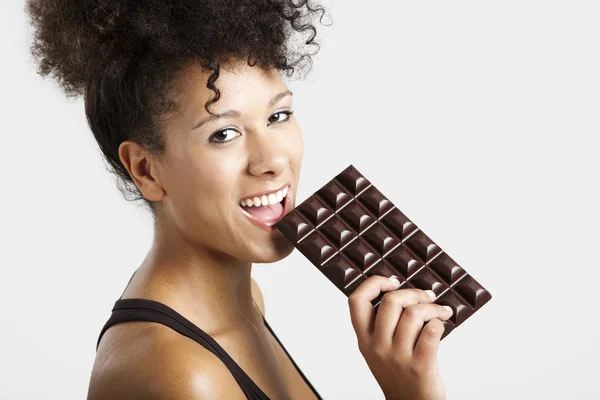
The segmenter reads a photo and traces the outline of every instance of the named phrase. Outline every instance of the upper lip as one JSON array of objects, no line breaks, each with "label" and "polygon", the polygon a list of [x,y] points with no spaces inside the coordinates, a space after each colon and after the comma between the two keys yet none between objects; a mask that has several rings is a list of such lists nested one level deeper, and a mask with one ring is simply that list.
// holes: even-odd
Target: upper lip
[{"label": "upper lip", "polygon": [[267,190],[259,192],[246,196],[242,197],[243,200],[251,198],[258,197],[260,198],[261,196],[269,194],[274,193],[283,189],[291,184],[291,182],[289,182],[285,184],[276,189]]}]

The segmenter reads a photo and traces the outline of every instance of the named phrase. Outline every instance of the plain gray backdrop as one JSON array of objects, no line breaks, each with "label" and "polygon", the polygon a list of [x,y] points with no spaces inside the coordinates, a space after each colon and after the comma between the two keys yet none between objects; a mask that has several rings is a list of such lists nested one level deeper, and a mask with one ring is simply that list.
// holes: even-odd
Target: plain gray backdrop
[{"label": "plain gray backdrop", "polygon": [[[353,164],[428,235],[494,295],[492,301],[440,343],[439,367],[450,400],[561,399],[598,399],[599,324],[598,319],[600,192],[600,2],[596,0],[410,1],[337,1],[327,1],[333,26],[317,26],[322,47],[307,78],[290,82],[295,110],[303,131],[306,149],[297,201],[302,201],[348,165]],[[124,200],[106,169],[85,118],[82,99],[68,101],[52,80],[39,78],[29,56],[30,35],[21,0],[0,2],[2,141],[0,163],[1,184],[0,259],[0,399],[85,399],[98,335],[129,278],[145,256],[152,239],[151,217],[141,208]],[[345,297],[296,250],[288,257],[278,263],[254,265],[253,275],[264,292],[267,319],[297,363],[325,399],[384,399],[358,350]]]}]

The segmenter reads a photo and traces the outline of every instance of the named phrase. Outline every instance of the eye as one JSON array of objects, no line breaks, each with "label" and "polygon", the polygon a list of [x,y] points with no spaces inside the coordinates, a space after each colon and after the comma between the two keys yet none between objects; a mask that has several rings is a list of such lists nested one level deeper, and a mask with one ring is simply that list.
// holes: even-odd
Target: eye
[{"label": "eye", "polygon": [[227,133],[230,132],[240,133],[231,128],[227,128],[222,130],[221,130],[214,133],[209,139],[209,141],[218,144],[223,144],[233,140],[234,136],[233,138],[230,134],[229,136],[229,140]]},{"label": "eye", "polygon": [[[284,122],[290,119],[293,114],[293,111],[280,111],[275,113],[269,118],[269,122],[280,123],[280,122]],[[284,115],[288,116],[284,119],[283,120],[279,120],[279,118],[282,115]],[[276,117],[277,120],[273,121],[270,119],[274,117]]]},{"label": "eye", "polygon": [[[241,135],[238,131],[232,128],[226,128],[216,132],[210,136],[209,141],[218,145],[224,144],[231,141],[236,137],[226,134],[229,132],[233,132],[238,133],[238,136]],[[271,115],[269,119],[269,123],[280,123],[288,121],[294,113],[293,111],[280,111]],[[279,118],[283,115],[287,117],[284,119]],[[273,117],[275,117],[275,121],[271,121]]]}]

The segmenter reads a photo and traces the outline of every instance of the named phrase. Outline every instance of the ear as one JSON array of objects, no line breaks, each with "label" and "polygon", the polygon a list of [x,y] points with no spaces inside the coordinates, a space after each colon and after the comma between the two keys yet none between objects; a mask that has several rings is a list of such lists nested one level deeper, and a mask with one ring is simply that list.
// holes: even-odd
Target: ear
[{"label": "ear", "polygon": [[160,201],[166,194],[166,192],[160,183],[158,176],[158,169],[156,165],[156,159],[150,155],[144,147],[139,144],[132,141],[124,141],[119,147],[119,158],[137,187],[145,198],[150,201]]},{"label": "ear", "polygon": [[265,313],[264,308],[264,301],[261,290],[260,289],[258,285],[252,277],[251,280],[251,288],[253,300],[254,300],[260,310],[264,318]]}]

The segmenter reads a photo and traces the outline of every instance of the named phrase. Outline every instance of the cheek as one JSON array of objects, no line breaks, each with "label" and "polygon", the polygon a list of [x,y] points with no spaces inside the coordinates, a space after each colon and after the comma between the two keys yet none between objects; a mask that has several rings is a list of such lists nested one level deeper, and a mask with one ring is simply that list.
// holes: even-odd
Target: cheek
[{"label": "cheek", "polygon": [[207,212],[223,202],[229,200],[231,191],[230,185],[231,181],[231,170],[228,166],[223,164],[223,159],[219,159],[208,154],[196,155],[187,154],[185,157],[180,157],[177,164],[177,167],[170,171],[170,190],[168,192],[182,210],[188,213],[192,210],[198,210],[199,207]]},{"label": "cheek", "polygon": [[186,169],[181,171],[180,185],[177,189],[178,193],[177,208],[177,220],[181,228],[194,241],[198,241],[203,244],[206,240],[220,242],[224,227],[229,225],[231,217],[231,185],[233,181],[231,171],[215,160],[208,160],[207,156],[202,162],[197,160],[187,164]]},{"label": "cheek", "polygon": [[304,146],[302,134],[298,126],[298,128],[294,135],[292,140],[287,141],[288,147],[288,153],[290,157],[290,161],[292,165],[296,166],[300,164],[302,160],[304,151]]}]

